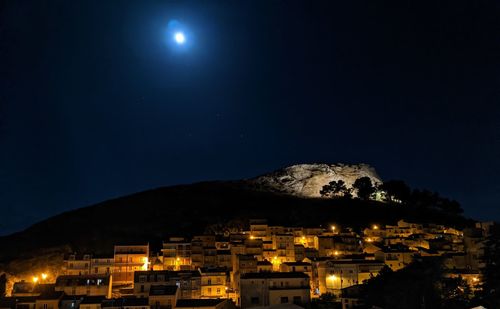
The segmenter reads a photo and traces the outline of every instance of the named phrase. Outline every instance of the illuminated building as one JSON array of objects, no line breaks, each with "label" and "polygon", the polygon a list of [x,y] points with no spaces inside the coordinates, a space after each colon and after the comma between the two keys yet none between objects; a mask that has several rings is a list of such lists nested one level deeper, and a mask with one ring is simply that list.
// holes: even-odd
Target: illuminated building
[{"label": "illuminated building", "polygon": [[164,270],[190,270],[192,261],[191,260],[192,243],[184,238],[182,237],[172,237],[167,241],[163,243],[162,251],[164,266]]},{"label": "illuminated building", "polygon": [[67,275],[59,276],[56,280],[55,291],[61,291],[68,295],[103,296],[107,298],[111,298],[112,279],[112,275]]},{"label": "illuminated building", "polygon": [[242,309],[251,307],[270,306],[281,304],[305,304],[310,302],[310,291],[309,276],[300,272],[263,272],[259,273],[248,273],[241,276],[241,281],[240,305]]},{"label": "illuminated building", "polygon": [[185,299],[192,298],[200,298],[201,294],[201,275],[199,271],[192,270],[184,271],[171,271],[165,270],[163,271],[136,271],[134,275],[134,295],[141,297],[148,297],[151,287],[161,285],[176,285],[180,289],[179,294],[179,298]]},{"label": "illuminated building", "polygon": [[417,252],[411,250],[407,247],[402,245],[397,245],[395,246],[390,246],[384,247],[379,251],[375,252],[375,259],[383,262],[388,266],[394,271],[401,269],[409,265],[413,260],[413,258]]},{"label": "illuminated building", "polygon": [[341,289],[354,285],[363,283],[363,281],[377,275],[384,266],[384,263],[380,261],[360,259],[320,259],[312,262],[313,268],[312,286],[314,294],[319,295],[326,293],[340,294]]},{"label": "illuminated building", "polygon": [[180,289],[175,285],[156,285],[151,287],[149,293],[148,301],[151,309],[168,309],[175,308],[175,305],[179,297]]},{"label": "illuminated building", "polygon": [[311,278],[312,276],[312,265],[311,263],[303,262],[285,262],[280,265],[280,272],[302,272],[306,274]]},{"label": "illuminated building", "polygon": [[266,220],[262,219],[254,219],[250,220],[250,235],[256,238],[263,239],[269,236],[268,233],[268,225]]},{"label": "illuminated building", "polygon": [[149,269],[149,244],[147,245],[116,245],[114,248],[114,261],[113,284],[119,285],[132,284],[134,279],[134,272],[137,271]]},{"label": "illuminated building", "polygon": [[64,257],[63,266],[63,273],[66,275],[87,275],[91,273],[91,265],[92,263],[90,254],[78,254],[74,253],[68,255]]},{"label": "illuminated building", "polygon": [[35,308],[52,309],[59,309],[61,301],[64,295],[64,292],[45,292],[36,298],[35,304]]},{"label": "illuminated building", "polygon": [[227,282],[227,273],[226,269],[222,268],[200,268],[201,280],[201,298],[221,298],[228,297],[226,292],[228,287]]}]

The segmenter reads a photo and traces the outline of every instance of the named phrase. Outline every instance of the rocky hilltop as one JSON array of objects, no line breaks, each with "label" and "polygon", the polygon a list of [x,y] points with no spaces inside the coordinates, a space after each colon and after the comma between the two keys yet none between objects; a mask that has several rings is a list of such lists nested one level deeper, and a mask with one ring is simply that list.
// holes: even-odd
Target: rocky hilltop
[{"label": "rocky hilltop", "polygon": [[320,191],[322,187],[332,181],[343,180],[349,189],[356,179],[363,177],[369,177],[374,184],[382,182],[374,168],[366,164],[355,164],[351,165],[343,164],[298,164],[255,178],[249,180],[249,182],[264,190],[278,192],[295,196],[309,198],[316,197],[320,197]]}]

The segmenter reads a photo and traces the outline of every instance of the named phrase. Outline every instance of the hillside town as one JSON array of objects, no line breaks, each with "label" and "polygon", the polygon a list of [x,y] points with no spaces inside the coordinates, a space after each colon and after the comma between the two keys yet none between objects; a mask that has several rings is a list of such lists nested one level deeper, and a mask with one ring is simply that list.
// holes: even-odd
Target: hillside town
[{"label": "hillside town", "polygon": [[355,308],[361,301],[355,292],[368,280],[388,269],[399,272],[414,261],[441,256],[446,278],[462,278],[473,291],[481,287],[485,240],[493,223],[477,222],[475,227],[461,230],[437,224],[419,224],[401,220],[391,225],[375,224],[357,232],[348,227],[333,224],[327,227],[290,227],[269,225],[265,219],[250,220],[248,229],[223,233],[219,235],[200,235],[190,238],[175,236],[164,240],[160,251],[156,252],[147,244],[115,244],[113,255],[101,256],[87,252],[78,252],[65,255],[63,265],[57,274],[33,269],[33,276],[15,283],[4,298],[0,299],[0,309],[102,309],[106,308],[137,309],[210,308],[219,309],[263,307],[285,304],[306,307],[312,302],[330,296],[343,308]]}]

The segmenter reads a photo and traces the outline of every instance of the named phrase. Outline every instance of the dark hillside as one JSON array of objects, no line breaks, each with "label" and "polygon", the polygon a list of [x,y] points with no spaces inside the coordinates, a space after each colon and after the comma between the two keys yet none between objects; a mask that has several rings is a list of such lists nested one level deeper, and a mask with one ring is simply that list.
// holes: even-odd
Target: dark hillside
[{"label": "dark hillside", "polygon": [[357,200],[329,199],[308,199],[255,190],[241,180],[233,182],[210,182],[159,188],[103,202],[95,205],[64,213],[40,222],[21,232],[0,238],[0,258],[3,263],[18,258],[28,258],[45,248],[68,246],[73,250],[100,253],[111,253],[114,244],[127,243],[144,243],[149,241],[153,246],[158,246],[167,235],[190,235],[203,232],[208,225],[224,223],[234,219],[265,218],[272,224],[279,224],[291,226],[315,226],[334,223],[356,227],[361,227],[374,223],[393,223],[402,218],[413,221],[443,223],[459,227],[467,224],[467,220],[458,216],[450,216],[434,210],[424,210]]}]

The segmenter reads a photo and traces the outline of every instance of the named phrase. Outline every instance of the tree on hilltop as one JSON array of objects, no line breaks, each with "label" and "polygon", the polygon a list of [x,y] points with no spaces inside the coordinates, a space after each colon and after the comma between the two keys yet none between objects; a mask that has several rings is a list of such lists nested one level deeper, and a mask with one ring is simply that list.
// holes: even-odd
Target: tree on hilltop
[{"label": "tree on hilltop", "polygon": [[352,197],[351,191],[352,190],[347,188],[345,183],[343,180],[333,181],[332,181],[327,184],[328,185],[323,186],[321,190],[320,191],[321,196],[326,197],[348,197],[348,198]]},{"label": "tree on hilltop", "polygon": [[410,199],[410,204],[418,208],[433,208],[438,209],[451,214],[460,214],[464,212],[461,206],[457,201],[448,199],[441,196],[436,192],[432,192],[428,190],[418,190],[416,189],[412,191]]},{"label": "tree on hilltop", "polygon": [[410,198],[411,194],[411,190],[409,186],[405,182],[401,180],[389,180],[380,185],[379,189],[385,192],[386,201],[394,203],[401,203],[406,204]]},{"label": "tree on hilltop", "polygon": [[376,188],[373,185],[370,178],[365,176],[366,177],[357,178],[352,187],[356,190],[357,194],[358,197],[363,200],[368,200],[372,194],[376,192]]}]

